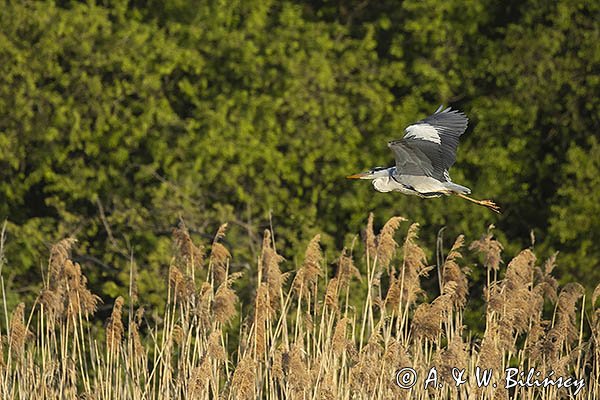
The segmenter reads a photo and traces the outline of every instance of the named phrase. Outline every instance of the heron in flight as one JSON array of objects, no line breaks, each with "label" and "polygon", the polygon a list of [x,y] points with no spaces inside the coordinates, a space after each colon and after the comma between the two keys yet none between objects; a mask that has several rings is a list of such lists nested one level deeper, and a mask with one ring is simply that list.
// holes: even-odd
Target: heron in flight
[{"label": "heron in flight", "polygon": [[375,189],[380,192],[397,191],[406,194],[415,195],[425,198],[439,197],[443,195],[454,195],[486,207],[499,214],[501,209],[491,200],[477,200],[467,196],[472,191],[468,188],[452,182],[449,175],[449,170],[456,160],[456,152],[460,136],[464,133],[467,127],[468,119],[464,113],[441,106],[432,115],[407,127],[403,138],[389,142],[388,146],[394,153],[396,164],[390,167],[376,167],[364,172],[348,176],[349,179],[370,179]]}]

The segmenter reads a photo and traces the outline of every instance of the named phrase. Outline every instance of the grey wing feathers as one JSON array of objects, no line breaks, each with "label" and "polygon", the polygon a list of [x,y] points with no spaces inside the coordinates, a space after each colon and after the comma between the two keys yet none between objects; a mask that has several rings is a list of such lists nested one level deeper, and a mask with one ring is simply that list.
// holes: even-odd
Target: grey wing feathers
[{"label": "grey wing feathers", "polygon": [[418,139],[405,138],[400,140],[392,141],[388,145],[395,155],[397,171],[401,174],[408,175],[437,177],[441,166],[441,158],[439,154],[439,145],[435,143]]},{"label": "grey wing feathers", "polygon": [[398,173],[409,175],[423,175],[433,177],[442,181],[447,181],[447,170],[454,164],[459,138],[466,130],[468,119],[462,112],[448,108],[442,110],[442,105],[436,112],[426,118],[411,125],[406,128],[406,133],[403,139],[392,141],[388,143],[396,158],[396,165]]},{"label": "grey wing feathers", "polygon": [[432,126],[439,134],[441,141],[441,149],[443,166],[447,171],[454,163],[456,158],[456,154],[459,138],[465,131],[468,123],[468,119],[465,114],[457,110],[453,110],[449,107],[443,110],[441,105],[436,112],[430,116],[416,123],[417,124],[427,124]]}]

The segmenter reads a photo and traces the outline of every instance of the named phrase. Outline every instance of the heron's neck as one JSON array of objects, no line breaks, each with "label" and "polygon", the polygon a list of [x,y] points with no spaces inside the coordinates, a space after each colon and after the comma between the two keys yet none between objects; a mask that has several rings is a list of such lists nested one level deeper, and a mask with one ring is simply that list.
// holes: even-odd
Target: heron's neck
[{"label": "heron's neck", "polygon": [[378,167],[370,170],[368,173],[362,174],[361,179],[368,179],[372,180],[392,177],[396,170],[395,166],[387,168],[382,168]]},{"label": "heron's neck", "polygon": [[394,166],[387,168],[377,172],[374,177],[375,178],[385,178],[390,177],[394,175],[396,171],[396,167]]}]

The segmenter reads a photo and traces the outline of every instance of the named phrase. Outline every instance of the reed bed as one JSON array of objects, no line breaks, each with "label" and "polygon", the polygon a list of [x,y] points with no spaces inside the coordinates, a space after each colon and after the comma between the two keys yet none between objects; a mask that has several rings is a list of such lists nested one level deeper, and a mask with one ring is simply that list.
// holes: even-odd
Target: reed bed
[{"label": "reed bed", "polygon": [[[221,226],[208,250],[193,241],[183,223],[173,231],[175,253],[168,271],[168,292],[164,316],[147,319],[138,299],[135,268],[131,268],[131,281],[128,298],[118,297],[103,329],[91,322],[101,300],[89,290],[80,265],[70,259],[75,240],[69,237],[52,246],[43,289],[33,305],[20,304],[13,310],[6,310],[5,280],[1,280],[6,330],[0,332],[0,390],[2,399],[466,399],[515,399],[600,398],[600,308],[594,308],[600,296],[600,284],[587,301],[583,286],[571,282],[560,289],[552,273],[556,261],[555,257],[540,263],[531,248],[523,250],[504,266],[502,259],[503,246],[494,238],[492,228],[482,237],[466,246],[462,235],[456,239],[450,251],[431,266],[418,240],[419,225],[394,216],[376,235],[371,215],[363,235],[364,251],[343,248],[334,264],[324,258],[318,234],[308,243],[303,263],[295,271],[282,272],[283,257],[277,252],[271,231],[265,231],[260,256],[248,282],[255,282],[252,304],[240,304],[235,288],[243,273],[230,270],[230,252],[222,242],[227,226]],[[462,320],[470,299],[469,268],[483,268],[488,276],[483,294],[486,305],[484,335],[473,334]],[[505,389],[506,368],[537,372],[535,379],[569,377],[586,382],[582,389],[554,384],[543,387],[516,386]],[[427,279],[439,281],[438,296],[429,300],[421,285]],[[478,252],[483,263],[468,266],[461,257],[465,251]],[[476,382],[477,371],[490,369],[494,374],[488,385]],[[3,239],[0,248],[0,273],[7,262],[2,256]],[[456,386],[462,368],[464,382]],[[418,375],[413,386],[412,370]]]}]

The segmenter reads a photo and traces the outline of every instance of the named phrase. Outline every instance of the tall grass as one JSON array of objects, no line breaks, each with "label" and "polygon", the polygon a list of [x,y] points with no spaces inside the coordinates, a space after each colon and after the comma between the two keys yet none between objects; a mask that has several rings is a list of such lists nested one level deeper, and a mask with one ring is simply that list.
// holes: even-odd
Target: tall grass
[{"label": "tall grass", "polygon": [[[436,267],[440,290],[438,296],[427,302],[421,284],[433,269],[418,242],[418,226],[398,217],[390,219],[376,236],[371,216],[364,234],[364,255],[344,248],[332,271],[328,271],[317,234],[308,245],[303,262],[295,272],[281,272],[282,257],[277,253],[271,231],[266,231],[255,270],[254,303],[241,306],[233,286],[242,273],[229,270],[230,251],[220,242],[226,233],[226,224],[220,228],[206,255],[203,247],[193,242],[183,224],[172,232],[176,251],[169,269],[167,307],[158,321],[148,322],[142,309],[133,309],[138,302],[135,267],[132,271],[128,300],[118,297],[103,331],[90,323],[100,299],[90,292],[80,266],[69,257],[76,240],[64,239],[51,248],[44,288],[33,305],[20,304],[9,312],[6,308],[4,281],[0,279],[7,330],[1,332],[0,387],[2,399],[163,399],[256,399],[446,399],[549,399],[574,397],[575,388],[527,387],[504,388],[505,368],[510,366],[526,372],[533,367],[541,379],[549,374],[585,379],[585,387],[576,398],[600,399],[600,309],[593,308],[600,295],[600,284],[592,295],[592,314],[586,314],[584,287],[574,282],[560,289],[552,273],[555,257],[540,265],[531,249],[524,249],[503,268],[501,244],[493,237],[492,230],[467,248],[482,255],[483,264],[471,267],[486,269],[487,281],[484,292],[486,329],[482,337],[472,334],[462,321],[469,300],[469,268],[463,265],[464,239],[461,235]],[[411,367],[418,373],[417,384],[407,389],[398,386],[396,370]],[[476,367],[493,369],[495,386],[477,387]],[[434,366],[442,387],[423,387]],[[458,387],[454,384],[455,368],[465,369],[466,382]],[[365,298],[357,298],[357,281],[367,288]],[[0,273],[5,264],[2,238],[0,245]],[[232,333],[232,321],[239,321],[239,330]],[[400,231],[406,232],[400,244],[395,241]]]}]

